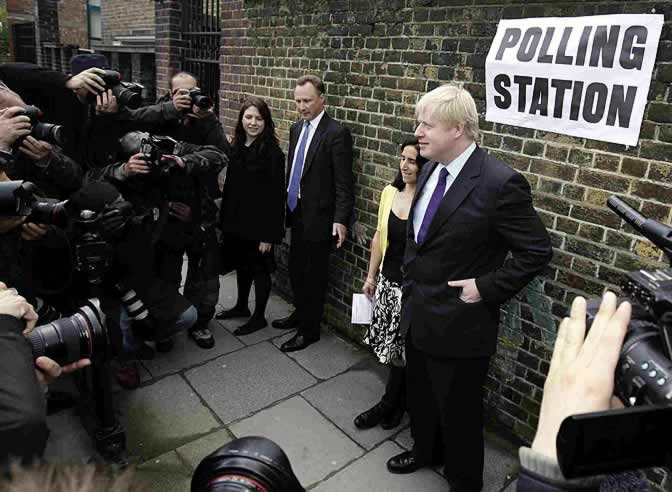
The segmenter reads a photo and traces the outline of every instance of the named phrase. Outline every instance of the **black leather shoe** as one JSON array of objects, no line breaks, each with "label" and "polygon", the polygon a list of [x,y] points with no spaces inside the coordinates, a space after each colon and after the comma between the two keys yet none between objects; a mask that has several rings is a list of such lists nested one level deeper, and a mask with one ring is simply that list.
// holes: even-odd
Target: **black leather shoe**
[{"label": "black leather shoe", "polygon": [[232,309],[224,310],[219,313],[215,315],[215,319],[219,320],[223,320],[235,318],[240,317],[249,317],[251,314],[248,308],[244,307],[234,306]]},{"label": "black leather shoe", "polygon": [[280,350],[285,353],[297,351],[302,350],[319,340],[319,337],[308,337],[302,334],[297,334],[287,341],[281,346]]},{"label": "black leather shoe", "polygon": [[272,327],[278,329],[292,329],[298,327],[299,323],[298,315],[295,311],[287,317],[279,319],[272,321]]},{"label": "black leather shoe", "polygon": [[393,429],[399,426],[402,420],[404,414],[404,410],[400,409],[395,409],[387,414],[382,420],[381,424],[380,424],[383,429],[388,430]]},{"label": "black leather shoe", "polygon": [[261,317],[253,317],[244,324],[239,327],[234,331],[234,335],[238,336],[242,336],[250,334],[262,329],[267,326],[267,322],[265,318]]},{"label": "black leather shoe", "polygon": [[368,429],[376,426],[381,423],[385,419],[389,412],[388,408],[382,401],[357,416],[354,421],[355,426],[360,429]]},{"label": "black leather shoe", "polygon": [[387,460],[387,468],[389,472],[396,474],[407,474],[412,473],[422,468],[424,466],[417,463],[412,451],[406,451]]}]

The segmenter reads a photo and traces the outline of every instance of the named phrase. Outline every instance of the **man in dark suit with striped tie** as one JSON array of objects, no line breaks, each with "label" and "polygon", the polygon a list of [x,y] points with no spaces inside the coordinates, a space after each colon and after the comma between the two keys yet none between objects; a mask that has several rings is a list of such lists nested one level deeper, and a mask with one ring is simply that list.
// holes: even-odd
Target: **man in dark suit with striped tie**
[{"label": "man in dark suit with striped tie", "polygon": [[291,230],[289,270],[294,299],[295,311],[287,318],[273,321],[272,326],[283,329],[297,328],[296,335],[281,346],[281,351],[288,352],[301,350],[320,339],[320,326],[326,293],[329,256],[333,245],[340,249],[347,235],[346,225],[351,221],[354,202],[352,163],[352,140],[349,130],[330,117],[325,110],[324,86],[320,78],[312,75],[299,77],[295,89],[295,100],[301,119],[290,128],[290,138],[287,175],[287,222]]},{"label": "man in dark suit with striped tie", "polygon": [[422,156],[432,161],[423,166],[409,217],[408,238],[404,262],[401,328],[406,337],[408,397],[414,448],[388,460],[388,469],[394,473],[409,473],[425,466],[442,464],[452,492],[476,492],[481,490],[484,458],[482,392],[491,357],[496,349],[500,305],[513,296],[545,268],[553,255],[549,235],[533,207],[530,186],[524,177],[504,163],[489,155],[475,143],[478,137],[478,116],[474,100],[465,89],[446,84],[421,97],[416,109],[418,125],[416,131]]}]

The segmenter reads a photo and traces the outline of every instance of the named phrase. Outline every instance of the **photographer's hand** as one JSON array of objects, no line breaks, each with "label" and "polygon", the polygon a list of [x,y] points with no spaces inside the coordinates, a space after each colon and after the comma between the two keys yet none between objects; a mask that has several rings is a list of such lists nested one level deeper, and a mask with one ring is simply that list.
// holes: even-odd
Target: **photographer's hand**
[{"label": "photographer's hand", "polygon": [[67,89],[71,90],[80,96],[84,96],[88,93],[95,95],[97,95],[105,90],[105,83],[101,75],[105,74],[103,69],[92,67],[74,76],[65,83]]},{"label": "photographer's hand", "polygon": [[0,150],[8,151],[18,138],[28,136],[31,132],[31,128],[30,117],[23,115],[17,116],[17,113],[23,112],[23,108],[15,106],[10,108],[5,109],[0,112]]},{"label": "photographer's hand", "polygon": [[210,117],[214,117],[214,112],[212,107],[205,109],[203,109],[198,106],[193,106],[193,111],[186,116],[197,119],[204,119]]},{"label": "photographer's hand", "polygon": [[14,229],[20,225],[25,221],[25,216],[12,216],[10,217],[0,217],[0,234],[4,234]]},{"label": "photographer's hand", "polygon": [[47,234],[48,230],[48,225],[43,224],[25,223],[22,226],[21,239],[28,241],[40,240]]},{"label": "photographer's hand", "polygon": [[132,176],[140,174],[147,174],[151,171],[147,164],[145,156],[143,153],[138,153],[130,157],[128,162],[124,163],[123,167],[123,171],[126,176]]},{"label": "photographer's hand", "polygon": [[631,314],[631,305],[626,302],[617,307],[617,297],[609,291],[604,296],[598,313],[591,327],[589,334],[585,337],[586,325],[586,300],[581,297],[575,297],[569,316],[560,324],[548,375],[545,382],[538,427],[532,449],[557,462],[556,439],[561,423],[567,416],[611,409],[614,386],[614,374]]},{"label": "photographer's hand", "polygon": [[15,288],[10,289],[2,282],[0,282],[0,314],[10,315],[18,319],[23,319],[26,323],[26,327],[23,333],[25,335],[30,333],[35,326],[38,317],[32,305],[26,301],[26,299],[18,294]]},{"label": "photographer's hand", "polygon": [[186,89],[182,89],[180,90],[174,90],[172,97],[173,103],[175,107],[178,111],[187,111],[191,109],[192,105],[191,97]]},{"label": "photographer's hand", "polygon": [[38,382],[44,385],[49,384],[64,374],[68,374],[90,365],[91,361],[88,359],[82,359],[80,360],[65,366],[61,366],[56,362],[50,358],[43,356],[37,358],[35,362],[36,368],[35,372]]},{"label": "photographer's hand", "polygon": [[170,216],[174,217],[183,222],[191,222],[192,218],[192,212],[191,207],[186,204],[179,202],[169,202],[169,212]]},{"label": "photographer's hand", "polygon": [[108,89],[108,90],[99,94],[96,99],[96,114],[113,114],[118,113],[119,109],[118,103],[115,96],[113,95],[112,91]]},{"label": "photographer's hand", "polygon": [[40,161],[50,156],[53,147],[47,142],[35,139],[31,136],[27,136],[23,141],[18,150],[33,161]]},{"label": "photographer's hand", "polygon": [[172,161],[180,168],[185,169],[186,165],[184,161],[181,157],[174,155],[163,155],[162,157],[162,161]]}]

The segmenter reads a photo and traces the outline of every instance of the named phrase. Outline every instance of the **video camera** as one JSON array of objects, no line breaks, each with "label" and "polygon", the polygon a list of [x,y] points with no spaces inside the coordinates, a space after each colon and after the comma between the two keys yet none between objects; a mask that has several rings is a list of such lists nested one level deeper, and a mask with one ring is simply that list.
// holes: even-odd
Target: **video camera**
[{"label": "video camera", "polygon": [[[45,141],[53,144],[60,145],[64,145],[64,135],[62,126],[54,124],[42,123],[39,121],[43,115],[40,109],[34,106],[26,106],[21,112],[17,113],[17,116],[26,116],[30,119],[31,129],[31,136],[37,140]],[[19,147],[24,138],[22,138],[16,141],[15,147]]]},{"label": "video camera", "polygon": [[[142,103],[142,92],[144,88],[141,84],[129,82],[122,82],[120,73],[114,70],[105,70],[101,76],[105,84],[106,88],[111,90],[116,99],[118,104],[132,109],[136,109],[140,107]],[[91,102],[95,101],[95,96],[92,95]]]},{"label": "video camera", "polygon": [[[557,439],[558,461],[564,475],[570,478],[655,466],[672,466],[672,346],[672,268],[628,272],[622,285],[622,291],[626,297],[618,300],[632,302],[632,317],[622,348],[615,375],[615,393],[628,408],[570,416],[563,421]],[[608,200],[608,206],[627,223],[665,252],[672,265],[672,228],[642,215],[613,195]],[[599,299],[588,301],[588,323],[592,324],[599,307]]]},{"label": "video camera", "polygon": [[164,160],[163,157],[167,155],[175,155],[177,145],[177,141],[172,138],[167,136],[150,135],[141,140],[140,151],[144,155],[152,174],[161,176],[168,174],[175,165],[174,161],[170,160]]},{"label": "video camera", "polygon": [[188,91],[191,98],[192,105],[194,105],[202,109],[209,109],[214,105],[212,99],[207,95],[199,88],[194,88]]},{"label": "video camera", "polygon": [[204,458],[198,466],[192,478],[191,487],[191,492],[226,491],[253,492],[304,492],[304,489],[299,482],[284,451],[275,443],[267,438],[251,436],[237,439],[231,442]]}]

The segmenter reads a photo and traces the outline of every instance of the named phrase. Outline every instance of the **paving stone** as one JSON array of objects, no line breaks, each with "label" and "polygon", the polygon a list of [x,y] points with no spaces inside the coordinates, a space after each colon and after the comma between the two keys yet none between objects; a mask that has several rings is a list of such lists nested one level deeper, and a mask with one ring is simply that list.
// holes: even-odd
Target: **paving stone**
[{"label": "paving stone", "polygon": [[189,492],[191,481],[191,470],[185,465],[181,461],[175,452],[171,451],[144,463],[136,468],[135,477],[139,481],[145,486],[144,490],[147,492]]},{"label": "paving stone", "polygon": [[[113,371],[111,380],[112,380],[112,392],[125,391],[134,391],[132,390],[127,390],[121,387],[118,383],[114,374],[114,373],[119,366],[117,361],[112,361],[111,366],[111,370]],[[142,365],[142,361],[137,364],[140,377],[141,384],[147,383],[152,380],[152,376],[147,369],[147,368]],[[164,355],[162,354],[156,354],[159,355]]]},{"label": "paving stone", "polygon": [[179,375],[168,377],[148,386],[129,392],[119,394],[119,405],[122,423],[126,431],[129,456],[140,456],[146,459],[176,448],[183,444],[194,440],[220,426],[212,414],[201,402],[198,396]]},{"label": "paving stone", "polygon": [[387,441],[374,450],[370,452],[313,489],[312,492],[345,492],[374,491],[397,492],[447,492],[448,484],[444,479],[431,469],[423,469],[408,475],[397,475],[389,473],[386,468],[386,463],[389,458],[403,451],[397,444]]},{"label": "paving stone", "polygon": [[186,332],[180,333],[174,336],[175,344],[174,348],[169,353],[161,353],[157,352],[155,358],[149,361],[143,361],[143,364],[149,371],[154,378],[179,371],[216,358],[221,355],[226,354],[244,347],[244,345],[233,336],[225,330],[222,330],[218,323],[211,321],[209,325],[215,339],[215,346],[211,349],[203,349],[197,346],[193,341],[189,339]]},{"label": "paving stone", "polygon": [[353,369],[332,379],[322,383],[304,392],[303,396],[353,439],[368,450],[401,430],[409,422],[406,415],[400,428],[389,430],[385,430],[378,426],[367,430],[359,430],[354,425],[354,419],[358,414],[371,407],[380,400],[384,392],[386,377],[386,369],[372,360],[368,360]]},{"label": "paving stone", "polygon": [[[246,345],[254,345],[260,342],[273,339],[281,336],[287,334],[287,330],[279,330],[271,327],[271,319],[267,317],[268,325],[267,327],[263,329],[248,335],[236,337],[240,342]],[[246,322],[249,318],[236,318],[238,319],[233,319],[218,321],[221,326],[232,333],[240,326]]]},{"label": "paving stone", "polygon": [[358,446],[302,398],[297,396],[232,425],[230,430],[238,437],[257,435],[266,437],[277,443],[287,454],[293,469],[302,484],[307,487],[322,479],[345,465],[362,454],[362,449]]},{"label": "paving stone", "polygon": [[411,435],[410,426],[399,433],[394,439],[395,442],[407,450],[411,450],[413,446],[414,441]]},{"label": "paving stone", "polygon": [[202,459],[226,444],[230,442],[233,438],[229,430],[225,429],[221,429],[180,447],[176,451],[183,461],[189,465],[192,469],[196,468]]},{"label": "paving stone", "polygon": [[[320,341],[303,350],[287,354],[318,379],[327,379],[342,373],[362,360],[368,357],[367,353],[329,331],[322,330]],[[274,345],[279,346],[294,335],[293,332],[273,341]]]},{"label": "paving stone", "polygon": [[54,414],[47,417],[47,425],[50,432],[44,455],[45,460],[50,463],[87,463],[93,458],[97,458],[98,455],[95,449],[95,443],[83,426],[80,416],[77,415],[74,409],[67,409]]},{"label": "paving stone", "polygon": [[317,382],[312,376],[268,342],[258,344],[219,358],[211,362],[188,371],[185,375],[194,387],[225,424],[235,421],[306,388]]}]

